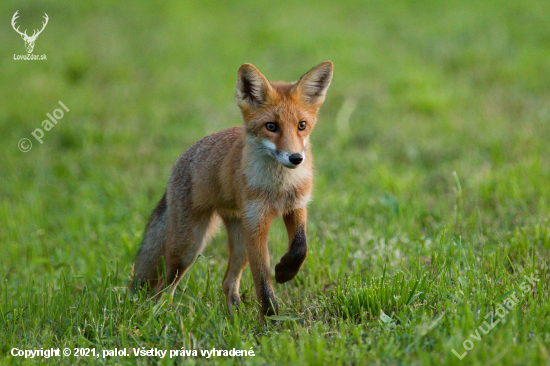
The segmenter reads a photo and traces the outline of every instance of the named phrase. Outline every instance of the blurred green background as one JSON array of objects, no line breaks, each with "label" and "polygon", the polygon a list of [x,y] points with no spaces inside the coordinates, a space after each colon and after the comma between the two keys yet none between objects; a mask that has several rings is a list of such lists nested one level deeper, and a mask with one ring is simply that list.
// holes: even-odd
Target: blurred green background
[{"label": "blurred green background", "polygon": [[[413,262],[432,260],[436,241],[447,250],[466,244],[478,263],[494,263],[487,256],[504,250],[508,267],[533,265],[543,269],[550,253],[549,227],[550,181],[550,2],[546,0],[504,1],[323,1],[296,2],[134,1],[3,1],[0,5],[0,243],[0,290],[10,312],[11,298],[24,291],[53,295],[69,275],[93,294],[108,275],[116,272],[120,289],[125,285],[148,216],[163,193],[172,164],[187,147],[205,135],[242,123],[233,93],[239,65],[252,62],[270,80],[294,81],[320,61],[334,61],[334,77],[311,140],[316,164],[315,195],[309,211],[310,256],[295,286],[313,298],[330,284],[358,273],[382,274],[382,262],[395,271],[405,270]],[[227,253],[222,232],[204,252],[206,260],[194,270],[199,285],[210,271],[214,300],[223,306],[221,283]],[[50,22],[36,41],[33,54],[47,54],[47,61],[14,61],[13,54],[26,54],[22,38],[11,28],[10,19],[19,9],[21,30],[39,28],[45,11]],[[400,353],[399,338],[391,360],[419,362],[449,354],[450,347],[435,341],[412,355]],[[39,144],[30,134],[57,106],[61,100],[70,110]],[[286,251],[284,226],[276,222],[270,237],[274,262]],[[39,336],[13,330],[4,334],[5,343],[32,337],[38,346],[48,343]],[[275,288],[278,296],[292,309],[294,294],[291,286]],[[243,287],[254,309],[250,275],[246,269]],[[16,145],[22,137],[32,140],[32,150],[23,154]],[[48,328],[38,321],[36,335]],[[454,333],[448,323],[441,337]],[[541,338],[548,347],[548,326]],[[546,354],[534,343],[535,355]],[[502,337],[502,346],[512,338]]]}]

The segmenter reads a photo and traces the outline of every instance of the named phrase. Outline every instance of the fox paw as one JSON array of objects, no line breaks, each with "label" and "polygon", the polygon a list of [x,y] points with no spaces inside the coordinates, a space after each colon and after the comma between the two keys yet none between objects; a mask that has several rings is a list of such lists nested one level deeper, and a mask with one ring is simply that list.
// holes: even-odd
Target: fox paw
[{"label": "fox paw", "polygon": [[284,283],[289,281],[293,279],[296,275],[301,267],[302,261],[292,260],[292,258],[287,257],[287,253],[275,267],[275,278],[277,283]]}]

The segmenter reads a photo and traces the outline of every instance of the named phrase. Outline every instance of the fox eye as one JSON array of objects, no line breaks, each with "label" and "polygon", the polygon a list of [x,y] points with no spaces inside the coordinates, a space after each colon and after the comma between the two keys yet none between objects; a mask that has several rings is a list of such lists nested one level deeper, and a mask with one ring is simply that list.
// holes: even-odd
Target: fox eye
[{"label": "fox eye", "polygon": [[278,127],[276,123],[272,122],[267,122],[265,126],[267,130],[273,132],[277,132],[279,128]]},{"label": "fox eye", "polygon": [[304,130],[306,127],[306,123],[305,121],[301,121],[300,123],[299,121],[298,128],[300,130]]}]

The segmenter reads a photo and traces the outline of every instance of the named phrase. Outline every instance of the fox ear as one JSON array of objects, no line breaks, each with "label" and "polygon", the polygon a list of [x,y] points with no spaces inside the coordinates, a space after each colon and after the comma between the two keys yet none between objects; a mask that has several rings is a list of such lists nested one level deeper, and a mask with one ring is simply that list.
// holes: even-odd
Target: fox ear
[{"label": "fox ear", "polygon": [[260,73],[258,69],[251,64],[244,64],[239,68],[236,86],[236,96],[237,104],[242,108],[247,108],[256,109],[263,105],[267,101],[269,92],[271,88],[269,81]]},{"label": "fox ear", "polygon": [[331,81],[333,74],[333,63],[330,61],[325,61],[316,66],[300,78],[297,83],[296,89],[305,104],[319,107],[324,102],[326,93]]}]

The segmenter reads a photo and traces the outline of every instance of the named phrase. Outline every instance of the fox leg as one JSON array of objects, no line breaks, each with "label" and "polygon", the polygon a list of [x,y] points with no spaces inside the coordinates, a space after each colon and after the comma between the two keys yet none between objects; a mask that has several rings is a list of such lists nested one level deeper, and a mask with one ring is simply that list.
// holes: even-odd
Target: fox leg
[{"label": "fox leg", "polygon": [[154,294],[159,294],[166,286],[171,286],[170,294],[173,294],[179,282],[200,253],[204,248],[208,239],[216,227],[219,220],[219,216],[213,214],[213,212],[184,212],[180,211],[181,215],[168,223],[168,230],[167,241],[163,255],[164,257],[166,279],[160,267],[160,277],[154,290]]},{"label": "fox leg", "polygon": [[278,314],[278,304],[275,298],[271,282],[270,273],[269,254],[267,244],[267,240],[268,230],[273,216],[262,212],[259,206],[253,204],[247,208],[243,222],[243,229],[245,236],[245,242],[247,255],[249,262],[255,287],[256,297],[261,306],[260,316],[263,321],[265,315],[269,316]]},{"label": "fox leg", "polygon": [[224,223],[227,230],[229,253],[229,259],[223,282],[223,289],[226,299],[228,310],[231,315],[235,307],[238,310],[240,303],[239,290],[241,274],[248,263],[244,236],[241,219],[224,218]]},{"label": "fox leg", "polygon": [[283,217],[288,233],[289,243],[288,250],[275,267],[275,278],[278,283],[283,283],[288,281],[295,277],[303,263],[307,255],[306,225],[307,219],[307,209],[305,207],[286,213]]}]

